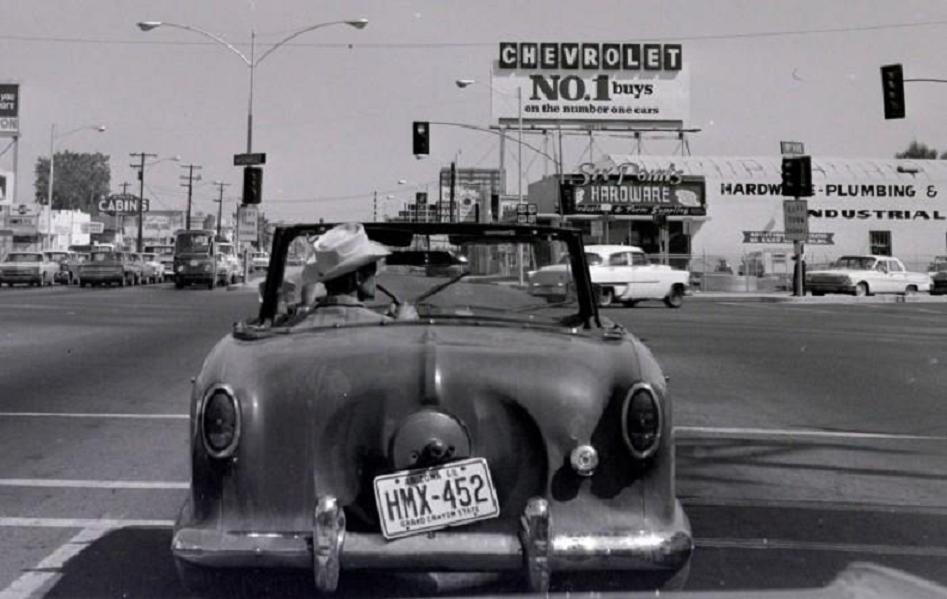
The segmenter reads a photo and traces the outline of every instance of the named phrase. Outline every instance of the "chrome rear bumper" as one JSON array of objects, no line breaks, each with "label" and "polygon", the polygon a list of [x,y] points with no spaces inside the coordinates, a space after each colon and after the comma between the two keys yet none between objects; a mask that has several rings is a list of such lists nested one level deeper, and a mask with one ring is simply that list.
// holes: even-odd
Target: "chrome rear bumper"
[{"label": "chrome rear bumper", "polygon": [[605,570],[664,570],[673,573],[686,565],[694,548],[689,526],[679,506],[678,526],[667,530],[606,534],[555,534],[546,499],[531,498],[520,519],[519,534],[494,532],[482,533],[446,530],[388,541],[379,534],[346,532],[344,513],[332,497],[322,497],[315,511],[312,531],[308,533],[227,532],[214,528],[180,527],[175,530],[171,550],[177,559],[208,567],[280,567],[313,569],[317,588],[324,592],[335,591],[340,570],[461,571],[523,571],[533,591],[546,592],[550,574],[557,571]]}]

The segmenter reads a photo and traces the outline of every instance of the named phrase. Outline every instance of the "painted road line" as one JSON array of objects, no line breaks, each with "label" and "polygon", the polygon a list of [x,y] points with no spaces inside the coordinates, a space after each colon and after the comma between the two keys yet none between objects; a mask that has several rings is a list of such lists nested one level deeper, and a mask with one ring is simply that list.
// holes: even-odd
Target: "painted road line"
[{"label": "painted road line", "polygon": [[101,489],[128,489],[132,490],[147,489],[165,490],[170,489],[188,489],[190,485],[186,482],[158,481],[124,481],[94,480],[59,479],[27,479],[11,478],[9,479],[0,479],[0,487],[31,487],[54,488]]},{"label": "painted road line", "polygon": [[808,439],[885,440],[928,441],[947,442],[947,436],[916,435],[892,433],[881,433],[850,431],[831,431],[808,429],[780,429],[724,427],[682,426],[676,426],[673,431],[678,440],[685,439],[746,438],[750,437],[765,439]]},{"label": "painted road line", "polygon": [[837,552],[848,553],[893,556],[934,557],[947,558],[947,547],[937,546],[923,546],[837,543],[817,542],[762,538],[696,538],[695,543],[696,547],[722,549],[771,550]]},{"label": "painted road line", "polygon": [[33,568],[27,571],[0,592],[0,599],[24,599],[37,595],[42,588],[60,575],[65,564],[80,553],[89,545],[97,540],[107,533],[109,529],[103,528],[84,529],[41,561]]},{"label": "painted road line", "polygon": [[145,519],[69,518],[14,517],[0,517],[0,527],[49,528],[66,528],[108,530],[129,527],[153,527],[168,528],[173,526],[174,520]]},{"label": "painted road line", "polygon": [[175,420],[185,420],[189,419],[189,414],[167,414],[127,413],[72,413],[50,412],[0,412],[0,418],[5,417],[30,417],[73,418],[91,418],[114,419],[134,419]]}]

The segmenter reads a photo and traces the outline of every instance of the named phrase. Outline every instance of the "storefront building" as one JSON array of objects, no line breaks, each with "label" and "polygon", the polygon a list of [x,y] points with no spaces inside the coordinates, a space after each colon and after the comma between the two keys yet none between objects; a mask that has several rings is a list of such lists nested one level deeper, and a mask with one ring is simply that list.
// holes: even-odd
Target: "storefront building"
[{"label": "storefront building", "polygon": [[72,210],[48,210],[46,206],[35,204],[21,204],[7,207],[0,221],[0,256],[12,251],[37,251],[45,249],[64,250],[75,244],[88,244],[90,237],[90,216],[82,211]]},{"label": "storefront building", "polygon": [[[726,157],[611,155],[561,178],[549,177],[530,185],[529,202],[537,204],[540,214],[561,215],[564,223],[584,229],[587,243],[630,243],[679,267],[701,272],[725,271],[781,274],[792,268],[787,259],[793,248],[783,235],[783,197],[781,193],[781,156]],[[924,271],[935,256],[947,254],[947,161],[913,160],[840,159],[812,157],[813,197],[808,198],[809,238],[804,250],[809,264],[824,264],[844,254],[884,254],[899,257],[913,270]]]}]

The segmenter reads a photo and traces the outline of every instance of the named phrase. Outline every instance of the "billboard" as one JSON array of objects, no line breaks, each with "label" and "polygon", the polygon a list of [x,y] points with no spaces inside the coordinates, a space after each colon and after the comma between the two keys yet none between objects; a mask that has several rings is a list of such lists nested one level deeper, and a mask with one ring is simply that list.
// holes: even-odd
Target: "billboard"
[{"label": "billboard", "polygon": [[550,121],[587,123],[592,122],[644,122],[679,127],[689,116],[689,76],[681,44],[634,43],[500,42],[498,59],[494,63],[492,82],[492,117],[502,124],[516,124],[522,102],[523,122],[538,123]]},{"label": "billboard", "polygon": [[0,84],[0,136],[13,136],[18,135],[19,131],[18,122],[19,96],[19,84]]}]

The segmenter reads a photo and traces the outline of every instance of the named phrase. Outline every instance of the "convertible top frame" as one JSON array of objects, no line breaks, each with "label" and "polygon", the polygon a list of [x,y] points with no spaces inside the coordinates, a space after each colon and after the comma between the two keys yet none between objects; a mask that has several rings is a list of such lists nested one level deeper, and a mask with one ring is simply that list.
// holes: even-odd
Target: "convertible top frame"
[{"label": "convertible top frame", "polygon": [[[512,241],[525,241],[538,236],[550,236],[566,244],[574,277],[579,308],[579,316],[585,327],[601,326],[582,241],[580,229],[529,225],[457,223],[363,223],[366,233],[372,239],[403,233],[415,235],[454,235]],[[286,258],[292,241],[300,236],[320,235],[336,225],[325,223],[321,224],[302,224],[279,226],[275,229],[271,251],[271,264],[267,274],[259,317],[259,324],[266,325],[271,324],[278,310],[278,292],[285,273]]]}]

